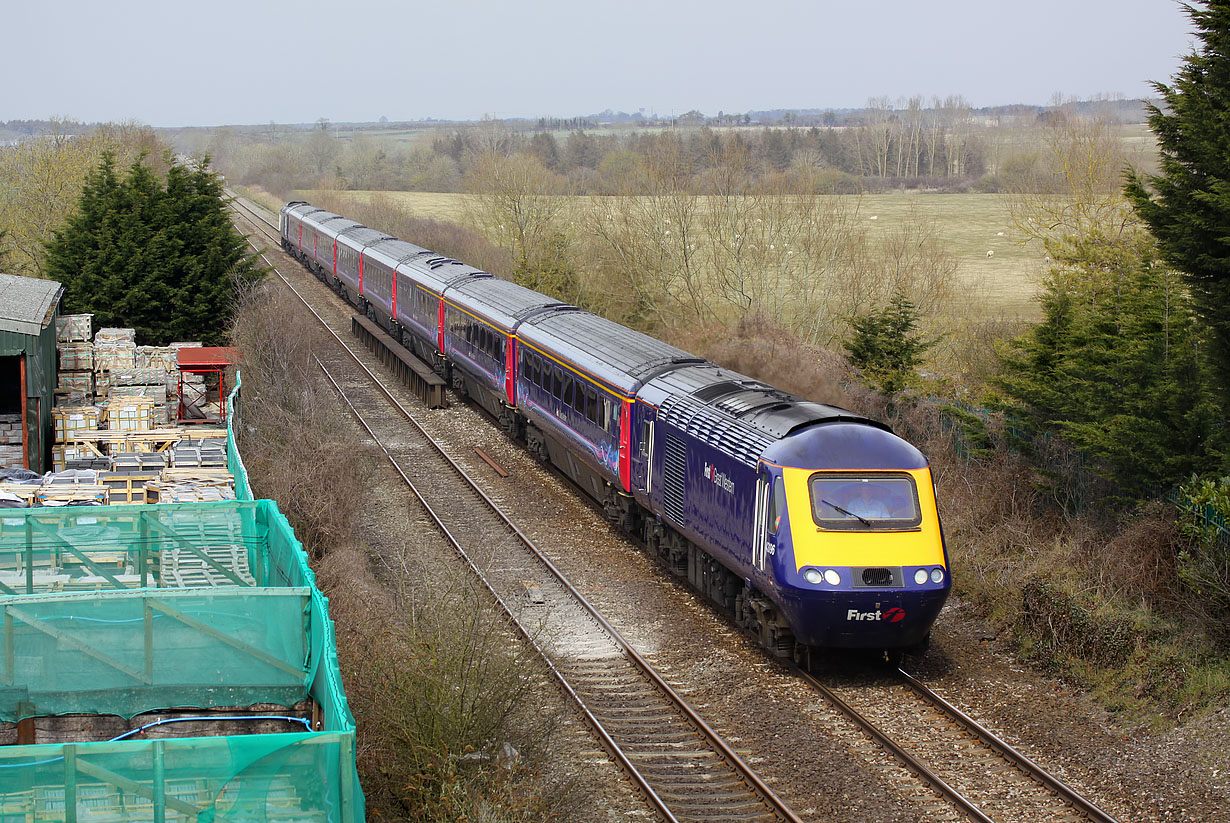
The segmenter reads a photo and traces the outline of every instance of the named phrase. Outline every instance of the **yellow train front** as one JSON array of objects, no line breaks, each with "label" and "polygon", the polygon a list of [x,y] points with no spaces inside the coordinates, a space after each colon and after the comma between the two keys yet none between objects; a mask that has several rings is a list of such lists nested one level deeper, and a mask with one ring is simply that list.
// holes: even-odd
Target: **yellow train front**
[{"label": "yellow train front", "polygon": [[834,421],[804,428],[771,444],[760,460],[766,526],[763,533],[764,584],[793,632],[795,642],[806,646],[908,650],[921,648],[928,642],[930,629],[950,591],[951,582],[933,481],[927,460],[917,449],[889,431],[867,421]]}]

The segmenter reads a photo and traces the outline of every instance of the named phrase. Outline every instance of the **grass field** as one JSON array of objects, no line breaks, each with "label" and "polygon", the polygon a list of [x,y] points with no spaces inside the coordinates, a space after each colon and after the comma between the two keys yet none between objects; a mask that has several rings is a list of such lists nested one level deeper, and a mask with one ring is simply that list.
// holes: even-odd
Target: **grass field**
[{"label": "grass field", "polygon": [[[972,312],[984,317],[1038,319],[1039,313],[1034,297],[1046,261],[1041,247],[1018,243],[1008,216],[1008,196],[996,194],[928,194],[898,193],[861,196],[860,219],[865,220],[872,234],[889,231],[907,221],[923,220],[934,224],[939,237],[957,261],[960,293],[949,310],[957,314]],[[389,197],[417,216],[456,222],[463,222],[465,193],[373,192],[335,192],[340,197],[362,202],[377,194]],[[313,191],[302,191],[295,196],[311,202]]]}]

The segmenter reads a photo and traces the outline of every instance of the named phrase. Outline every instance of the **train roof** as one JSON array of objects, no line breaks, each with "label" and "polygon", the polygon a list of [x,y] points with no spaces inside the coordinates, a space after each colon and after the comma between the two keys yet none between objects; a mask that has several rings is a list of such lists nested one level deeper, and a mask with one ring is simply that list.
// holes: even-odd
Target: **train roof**
[{"label": "train roof", "polygon": [[323,211],[323,209],[316,207],[309,203],[302,201],[296,201],[286,204],[280,211],[300,217],[305,214],[315,211]]},{"label": "train roof", "polygon": [[766,450],[763,458],[777,465],[819,469],[859,471],[914,470],[925,468],[929,463],[918,449],[882,426],[868,425],[871,421],[864,419],[831,419],[800,430],[774,443]]},{"label": "train roof", "polygon": [[707,362],[667,371],[650,381],[641,392],[641,398],[659,407],[659,417],[697,437],[719,446],[726,452],[752,462],[758,460],[770,445],[800,430],[819,423],[846,422],[887,432],[887,426],[838,407],[806,401],[746,376]]},{"label": "train roof", "polygon": [[496,323],[506,331],[517,328],[518,324],[526,318],[545,310],[566,307],[563,303],[512,282],[497,278],[469,279],[446,292],[445,300],[471,313]]},{"label": "train roof", "polygon": [[371,244],[364,252],[378,262],[393,268],[401,263],[419,256],[432,255],[430,251],[398,239],[388,239]]},{"label": "train roof", "polygon": [[471,280],[484,279],[494,279],[491,274],[464,263],[433,252],[431,255],[424,255],[405,262],[398,266],[398,270],[404,273],[417,283],[438,295],[451,288]]},{"label": "train roof", "polygon": [[362,250],[366,247],[382,240],[395,239],[385,233],[356,223],[354,226],[338,232],[337,239],[339,243],[343,243],[357,250]]},{"label": "train roof", "polygon": [[299,216],[303,224],[315,229],[318,234],[323,234],[334,240],[339,233],[363,225],[346,217],[321,209],[310,207],[309,211],[302,212]]},{"label": "train roof", "polygon": [[517,330],[518,338],[526,343],[562,356],[570,362],[630,396],[655,374],[685,363],[701,363],[701,359],[682,350],[588,312],[573,310],[540,315],[526,320]]}]

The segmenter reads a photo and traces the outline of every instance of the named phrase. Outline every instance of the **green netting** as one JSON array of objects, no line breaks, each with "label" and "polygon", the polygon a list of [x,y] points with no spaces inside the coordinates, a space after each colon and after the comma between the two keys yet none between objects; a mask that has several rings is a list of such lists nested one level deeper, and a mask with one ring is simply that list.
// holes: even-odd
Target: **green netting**
[{"label": "green netting", "polygon": [[235,377],[235,386],[227,397],[227,447],[228,467],[235,479],[235,491],[237,499],[244,500],[254,500],[246,469],[239,453],[234,431],[235,426],[238,422],[235,416],[239,413],[240,408],[237,402],[242,384],[241,372],[237,369]]},{"label": "green netting", "polygon": [[55,746],[0,746],[0,823],[73,820],[106,823],[113,821],[273,821],[361,823],[364,816],[363,802],[354,773],[354,734],[328,733],[289,733],[285,734],[90,743]]},{"label": "green netting", "polygon": [[71,712],[133,716],[142,712],[188,706],[205,708],[269,703],[291,705],[310,696],[320,707],[318,732],[0,747],[0,823],[12,820],[314,820],[356,823],[365,816],[354,763],[354,723],[342,689],[332,622],[302,548],[274,502],[246,500],[214,503],[9,510],[0,520],[0,719],[10,722],[33,716]]},{"label": "green netting", "polygon": [[26,717],[72,713],[134,715],[151,710],[185,706],[246,706],[262,702],[290,706],[308,697],[308,647],[311,633],[303,630],[311,594],[308,588],[205,589],[117,591],[8,597],[0,601],[3,616],[0,717],[11,722]]}]

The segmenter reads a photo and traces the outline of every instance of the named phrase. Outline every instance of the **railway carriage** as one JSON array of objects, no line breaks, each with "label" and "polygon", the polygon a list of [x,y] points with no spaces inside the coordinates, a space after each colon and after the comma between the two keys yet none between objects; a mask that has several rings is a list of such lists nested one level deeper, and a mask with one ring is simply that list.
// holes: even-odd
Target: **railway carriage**
[{"label": "railway carriage", "polygon": [[360,295],[363,299],[365,312],[369,318],[378,323],[396,339],[400,339],[400,328],[397,321],[398,283],[395,274],[400,265],[416,258],[433,254],[427,250],[401,240],[390,239],[374,242],[363,253]]},{"label": "railway carriage", "polygon": [[363,295],[364,269],[367,263],[364,253],[367,248],[382,241],[395,239],[388,235],[360,224],[356,224],[337,234],[337,262],[335,271],[334,286],[342,298],[366,313],[367,303]]},{"label": "railway carriage", "polygon": [[[926,457],[882,424],[835,407],[805,401],[595,315],[303,203],[290,203],[282,213],[283,246],[382,324],[392,335],[481,405],[544,460],[552,463],[603,505],[609,520],[641,538],[671,569],[720,605],[776,654],[804,657],[816,646],[882,649],[891,656],[923,645],[952,585],[932,479]],[[320,262],[331,237],[334,250],[331,270]]]},{"label": "railway carriage", "polygon": [[443,295],[443,352],[450,366],[453,386],[467,394],[510,429],[514,428],[516,399],[513,388],[515,371],[516,331],[518,324],[538,313],[565,306],[560,302],[511,282],[495,278],[477,278],[447,288]]},{"label": "railway carriage", "polygon": [[602,503],[611,519],[632,524],[633,443],[637,429],[630,412],[637,391],[652,374],[687,363],[702,362],[697,357],[586,311],[574,310],[553,312],[528,319],[516,330],[520,349],[517,406],[527,422],[525,435],[530,448],[551,462]]},{"label": "railway carriage", "polygon": [[447,257],[433,254],[401,263],[397,268],[398,309],[396,317],[401,330],[400,342],[424,362],[431,363],[442,376],[447,376],[447,363],[444,353],[444,307],[442,295],[448,289],[474,279],[492,279],[490,274]]}]

